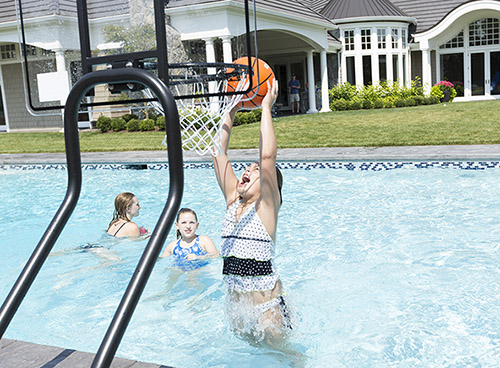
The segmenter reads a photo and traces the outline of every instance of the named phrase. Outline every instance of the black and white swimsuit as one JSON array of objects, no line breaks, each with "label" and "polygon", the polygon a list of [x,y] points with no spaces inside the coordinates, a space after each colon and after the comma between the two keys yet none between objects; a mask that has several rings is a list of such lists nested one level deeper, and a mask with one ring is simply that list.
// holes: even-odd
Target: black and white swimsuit
[{"label": "black and white swimsuit", "polygon": [[254,203],[248,207],[236,224],[235,217],[237,209],[242,201],[236,201],[227,209],[222,228],[222,234],[223,242],[221,248],[221,255],[224,261],[223,271],[224,279],[230,289],[239,292],[264,291],[273,289],[279,277],[274,267],[273,260],[275,253],[275,244],[265,228],[255,209]]}]

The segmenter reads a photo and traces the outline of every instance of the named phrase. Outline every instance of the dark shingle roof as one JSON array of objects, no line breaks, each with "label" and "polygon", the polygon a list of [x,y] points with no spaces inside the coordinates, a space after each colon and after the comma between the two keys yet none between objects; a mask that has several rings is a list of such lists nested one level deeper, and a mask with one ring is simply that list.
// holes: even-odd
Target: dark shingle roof
[{"label": "dark shingle roof", "polygon": [[431,28],[437,24],[451,11],[463,4],[470,1],[464,0],[448,0],[444,1],[426,0],[411,0],[413,1],[392,0],[393,3],[411,16],[417,18],[417,33],[423,32]]},{"label": "dark shingle roof", "polygon": [[[281,13],[287,13],[293,16],[305,18],[315,21],[325,22],[325,24],[331,24],[333,28],[333,23],[328,19],[319,13],[318,7],[324,4],[326,0],[255,0],[257,8],[266,9],[272,11],[277,11]],[[169,8],[181,6],[208,3],[216,3],[223,0],[171,0],[167,6]],[[244,0],[233,0],[243,4]],[[311,3],[320,3],[314,7]],[[250,6],[252,6],[252,2],[249,0]]]},{"label": "dark shingle roof", "polygon": [[388,0],[332,0],[319,12],[331,20],[337,20],[349,18],[353,18],[377,16],[402,17],[408,17],[408,15]]}]

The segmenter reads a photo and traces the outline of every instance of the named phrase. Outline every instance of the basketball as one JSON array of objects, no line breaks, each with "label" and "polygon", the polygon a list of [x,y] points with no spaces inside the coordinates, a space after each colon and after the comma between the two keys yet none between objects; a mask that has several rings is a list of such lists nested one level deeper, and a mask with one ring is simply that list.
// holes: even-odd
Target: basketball
[{"label": "basketball", "polygon": [[[252,79],[252,88],[248,93],[244,95],[242,100],[239,104],[241,108],[248,109],[255,109],[260,107],[263,99],[267,93],[268,89],[268,80],[271,85],[275,78],[271,67],[265,62],[263,60],[251,57],[251,65],[253,74]],[[234,77],[228,80],[227,87],[227,92],[233,92],[237,90],[238,84],[240,82],[240,78]],[[241,57],[233,62],[233,64],[237,64],[248,65],[248,57]],[[250,77],[248,74],[245,78],[247,81]]]}]

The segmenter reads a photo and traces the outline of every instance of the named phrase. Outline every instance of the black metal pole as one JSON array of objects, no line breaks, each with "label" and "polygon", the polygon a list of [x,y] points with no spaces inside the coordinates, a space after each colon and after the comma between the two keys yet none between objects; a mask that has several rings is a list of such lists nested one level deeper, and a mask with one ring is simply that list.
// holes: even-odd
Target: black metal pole
[{"label": "black metal pole", "polygon": [[[148,83],[135,74],[136,79],[131,81],[142,82],[152,90],[162,105],[166,120],[166,132],[170,178],[169,195],[166,204],[129,284],[92,364],[92,368],[102,368],[110,366],[117,349],[151,273],[174,220],[181,203],[184,182],[183,175],[182,143],[181,139],[178,113],[175,101],[170,91],[163,82],[151,73],[140,70],[133,70],[143,76],[148,76]],[[153,78],[156,83],[151,83]]]},{"label": "black metal pole", "polygon": [[182,198],[184,178],[183,172],[182,146],[177,108],[172,94],[161,80],[151,73],[138,69],[118,69],[94,72],[87,74],[76,83],[67,99],[64,119],[66,152],[68,171],[68,186],[65,198],[59,209],[26,265],[0,310],[0,339],[4,333],[70,216],[76,205],[81,191],[81,161],[77,122],[79,105],[88,90],[98,84],[113,82],[140,82],[153,90],[165,110],[170,182],[167,202],[124,296],[93,363],[93,367],[108,367],[111,362],[156,261],[177,213]]},{"label": "black metal pole", "polygon": [[57,212],[25,266],[2,306],[0,309],[0,338],[2,337],[17,310],[50,252],[72,213],[78,201],[81,189],[81,161],[79,139],[77,125],[77,121],[78,108],[67,106],[64,121],[64,129],[68,177],[68,185],[65,197]]}]

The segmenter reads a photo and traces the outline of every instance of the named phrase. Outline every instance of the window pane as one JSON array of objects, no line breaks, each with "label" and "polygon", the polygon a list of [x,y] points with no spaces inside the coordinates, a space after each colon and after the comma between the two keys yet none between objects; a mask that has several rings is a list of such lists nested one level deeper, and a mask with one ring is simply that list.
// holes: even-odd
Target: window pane
[{"label": "window pane", "polygon": [[398,74],[399,68],[399,59],[398,55],[394,55],[392,56],[393,60],[393,81],[397,81],[399,77],[399,72]]},{"label": "window pane", "polygon": [[379,72],[380,82],[383,82],[387,80],[387,64],[386,55],[379,55]]},{"label": "window pane", "polygon": [[352,56],[348,57],[346,57],[346,63],[347,83],[348,81],[351,85],[355,85],[356,84],[355,79],[355,66],[354,57]]},{"label": "window pane", "polygon": [[445,54],[440,56],[440,71],[441,79],[449,81],[453,83],[457,92],[457,96],[464,96],[464,57],[463,53],[455,53],[451,54]]},{"label": "window pane", "polygon": [[491,94],[494,95],[500,95],[500,52],[492,52],[490,55],[491,81]]},{"label": "window pane", "polygon": [[367,55],[366,55],[362,57],[363,65],[363,81],[364,85],[371,85],[372,83],[372,73],[371,56]]}]

